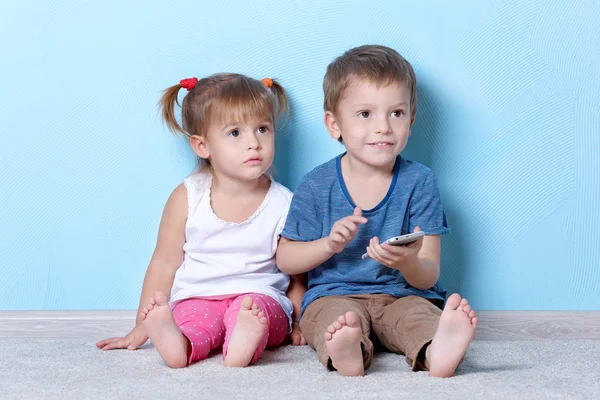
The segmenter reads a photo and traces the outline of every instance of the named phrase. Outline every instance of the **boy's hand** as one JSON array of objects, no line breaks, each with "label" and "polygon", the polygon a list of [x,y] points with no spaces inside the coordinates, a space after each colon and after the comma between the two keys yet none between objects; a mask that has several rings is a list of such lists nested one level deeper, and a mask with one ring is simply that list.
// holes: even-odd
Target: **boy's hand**
[{"label": "boy's hand", "polygon": [[355,207],[353,215],[343,218],[335,222],[327,239],[327,244],[331,252],[335,253],[339,253],[353,240],[357,233],[359,224],[365,224],[368,220],[362,216],[362,211],[359,207]]},{"label": "boy's hand", "polygon": [[[411,263],[418,259],[418,254],[422,246],[423,240],[423,236],[416,241],[406,246],[394,246],[387,244],[381,245],[377,237],[373,237],[370,242],[369,247],[367,247],[367,254],[373,259],[390,268],[402,271],[402,266],[406,264],[410,261]],[[422,231],[419,227],[416,227],[414,232]]]},{"label": "boy's hand", "polygon": [[292,331],[290,335],[291,340],[293,346],[303,346],[307,344],[302,332],[300,328],[298,323],[297,322],[292,324]]}]

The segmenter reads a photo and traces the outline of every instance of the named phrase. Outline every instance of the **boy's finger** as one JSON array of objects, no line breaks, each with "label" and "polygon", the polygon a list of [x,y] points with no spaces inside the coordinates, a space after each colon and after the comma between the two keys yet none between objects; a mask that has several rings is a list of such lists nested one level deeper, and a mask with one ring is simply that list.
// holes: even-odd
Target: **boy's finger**
[{"label": "boy's finger", "polygon": [[353,213],[354,216],[362,216],[362,210],[361,208],[357,206],[354,210]]},{"label": "boy's finger", "polygon": [[406,254],[406,246],[394,246],[387,244],[381,245],[384,250],[396,256],[405,256]]},{"label": "boy's finger", "polygon": [[349,241],[352,235],[350,230],[344,225],[343,224],[339,227],[338,231],[345,241]]},{"label": "boy's finger", "polygon": [[355,233],[358,231],[358,226],[350,221],[347,220],[342,222],[343,226],[347,228],[350,232]]},{"label": "boy's finger", "polygon": [[334,232],[334,233],[330,235],[331,240],[337,243],[343,243],[344,241],[344,240],[343,236],[339,233],[338,232]]},{"label": "boy's finger", "polygon": [[352,223],[361,224],[366,224],[368,220],[365,217],[352,215],[344,218],[346,220],[354,222]]}]

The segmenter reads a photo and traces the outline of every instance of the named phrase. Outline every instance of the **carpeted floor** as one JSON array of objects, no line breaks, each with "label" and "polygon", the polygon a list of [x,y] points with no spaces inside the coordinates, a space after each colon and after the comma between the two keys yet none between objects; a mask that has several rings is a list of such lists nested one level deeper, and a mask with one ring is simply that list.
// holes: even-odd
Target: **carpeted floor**
[{"label": "carpeted floor", "polygon": [[600,341],[474,341],[456,376],[449,379],[429,378],[426,372],[412,373],[402,356],[387,353],[378,354],[366,377],[344,378],[326,370],[318,363],[314,352],[309,347],[295,348],[288,346],[273,352],[267,352],[257,365],[242,370],[223,367],[220,355],[183,369],[173,370],[165,366],[152,346],[135,351],[99,351],[92,342],[80,341],[0,340],[0,399],[283,399],[396,399],[400,398],[523,399],[543,399],[550,398],[571,399],[600,398]]}]

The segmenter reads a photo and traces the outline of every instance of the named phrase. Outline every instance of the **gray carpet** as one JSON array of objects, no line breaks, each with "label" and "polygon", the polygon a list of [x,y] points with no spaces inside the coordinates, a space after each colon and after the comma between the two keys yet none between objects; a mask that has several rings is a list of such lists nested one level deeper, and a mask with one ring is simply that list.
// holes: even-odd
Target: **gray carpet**
[{"label": "gray carpet", "polygon": [[600,398],[600,341],[474,341],[456,376],[449,379],[429,378],[426,372],[412,373],[402,356],[386,353],[377,355],[367,376],[358,378],[344,378],[326,370],[317,362],[314,352],[307,347],[300,348],[286,347],[273,352],[267,352],[257,365],[243,369],[223,368],[220,355],[181,370],[171,370],[163,364],[153,347],[149,346],[137,351],[99,351],[91,341],[16,341],[0,341],[0,399],[282,399],[361,399],[435,398],[536,399],[554,398],[569,399]]}]

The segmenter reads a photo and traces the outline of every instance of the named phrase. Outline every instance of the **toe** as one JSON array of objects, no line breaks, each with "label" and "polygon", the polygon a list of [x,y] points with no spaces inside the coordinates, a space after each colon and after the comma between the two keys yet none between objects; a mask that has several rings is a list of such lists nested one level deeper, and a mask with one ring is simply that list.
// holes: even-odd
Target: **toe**
[{"label": "toe", "polygon": [[345,315],[346,324],[351,327],[355,327],[359,325],[359,323],[358,316],[353,312],[347,312]]},{"label": "toe", "polygon": [[475,317],[471,319],[471,323],[473,327],[476,327],[478,322],[478,318],[476,317]]},{"label": "toe", "polygon": [[329,327],[328,325],[327,332],[331,334],[335,333],[336,329],[333,325],[330,325]]},{"label": "toe", "polygon": [[337,330],[338,330],[342,328],[343,324],[338,321],[336,321],[331,325]]},{"label": "toe", "polygon": [[241,309],[244,310],[249,310],[253,308],[254,304],[253,305],[253,300],[251,296],[245,296],[242,301],[241,305]]},{"label": "toe", "polygon": [[447,300],[445,308],[456,310],[459,306],[461,300],[461,296],[457,293],[453,293]]},{"label": "toe", "polygon": [[330,341],[332,338],[333,337],[331,333],[329,332],[325,332],[324,334],[324,338],[326,341]]},{"label": "toe", "polygon": [[472,311],[472,307],[471,306],[467,304],[463,309],[463,311],[467,314],[468,314]]},{"label": "toe", "polygon": [[468,315],[470,319],[471,317],[471,319],[477,316],[476,315],[476,314],[474,310],[471,310]]}]

